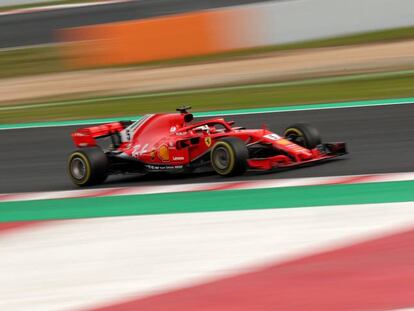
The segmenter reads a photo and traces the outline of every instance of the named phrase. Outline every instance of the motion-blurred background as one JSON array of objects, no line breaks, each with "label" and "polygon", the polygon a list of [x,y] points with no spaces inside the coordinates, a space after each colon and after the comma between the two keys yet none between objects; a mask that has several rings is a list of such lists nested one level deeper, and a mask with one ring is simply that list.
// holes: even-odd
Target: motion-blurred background
[{"label": "motion-blurred background", "polygon": [[[191,103],[196,110],[285,105],[295,103],[308,103],[412,96],[414,53],[414,3],[409,0],[301,0],[279,1],[218,0],[202,1],[171,0],[109,1],[73,0],[55,1],[1,0],[0,15],[0,122],[4,123],[96,117],[136,115],[151,111],[169,111],[183,103]],[[240,88],[215,88],[236,85],[246,87]]]},{"label": "motion-blurred background", "polygon": [[[202,311],[413,310],[414,302],[414,127],[414,0],[297,0],[263,1],[233,0],[0,0],[0,311]],[[174,176],[111,176],[103,186],[76,191],[67,174],[67,156],[75,148],[69,136],[78,127],[115,120],[134,120],[145,113],[170,112],[180,105],[192,105],[196,117],[225,116],[240,126],[257,129],[264,124],[277,133],[290,124],[301,122],[312,123],[321,131],[324,141],[346,141],[351,155],[325,164],[271,173],[250,172],[227,180],[209,173]],[[266,110],[249,108],[272,107]]]}]

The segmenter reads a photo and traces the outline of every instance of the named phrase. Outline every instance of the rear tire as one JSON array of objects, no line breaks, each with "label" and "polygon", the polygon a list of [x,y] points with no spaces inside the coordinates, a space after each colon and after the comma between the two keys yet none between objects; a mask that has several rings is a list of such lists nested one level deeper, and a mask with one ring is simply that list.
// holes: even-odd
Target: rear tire
[{"label": "rear tire", "polygon": [[289,140],[299,145],[308,149],[314,149],[317,145],[321,144],[321,138],[318,130],[314,126],[307,124],[303,123],[299,123],[290,126],[286,128],[284,132],[284,136]]},{"label": "rear tire", "polygon": [[217,142],[213,147],[211,151],[211,163],[213,168],[219,175],[224,176],[234,176],[243,174],[247,169],[248,150],[246,145],[241,139],[233,137],[227,137],[229,138],[224,138]]},{"label": "rear tire", "polygon": [[85,148],[74,151],[69,157],[68,162],[68,171],[71,178],[74,184],[81,187],[94,185],[103,183],[108,175],[108,160],[104,152],[100,148],[96,147],[90,148]]}]

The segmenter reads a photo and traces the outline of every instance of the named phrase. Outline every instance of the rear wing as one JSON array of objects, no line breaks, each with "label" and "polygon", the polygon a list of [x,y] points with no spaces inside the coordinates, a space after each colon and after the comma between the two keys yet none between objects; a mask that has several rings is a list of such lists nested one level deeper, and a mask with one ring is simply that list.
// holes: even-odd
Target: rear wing
[{"label": "rear wing", "polygon": [[97,145],[96,139],[106,137],[112,136],[112,138],[120,140],[119,133],[132,123],[132,121],[122,121],[120,122],[115,122],[96,126],[84,128],[79,129],[72,133],[71,136],[74,143],[77,147],[91,147]]}]

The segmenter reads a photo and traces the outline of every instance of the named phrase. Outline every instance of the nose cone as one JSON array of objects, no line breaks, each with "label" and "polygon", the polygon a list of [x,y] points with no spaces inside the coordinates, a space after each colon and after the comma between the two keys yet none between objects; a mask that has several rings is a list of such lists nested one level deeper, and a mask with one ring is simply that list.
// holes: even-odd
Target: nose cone
[{"label": "nose cone", "polygon": [[311,151],[305,148],[286,139],[280,139],[275,142],[274,141],[274,146],[279,149],[281,149],[296,157],[299,161],[309,160],[313,158],[313,155]]},{"label": "nose cone", "polygon": [[313,155],[312,152],[306,149],[305,149],[303,150],[302,150],[298,152],[297,151],[297,156],[302,160],[308,160],[312,159]]}]

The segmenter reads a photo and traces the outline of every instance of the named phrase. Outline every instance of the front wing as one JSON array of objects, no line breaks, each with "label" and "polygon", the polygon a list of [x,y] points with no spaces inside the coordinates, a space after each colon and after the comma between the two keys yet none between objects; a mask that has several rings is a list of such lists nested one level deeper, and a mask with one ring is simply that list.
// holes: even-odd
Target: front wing
[{"label": "front wing", "polygon": [[342,142],[335,143],[327,143],[318,145],[315,149],[312,150],[313,156],[310,160],[296,161],[292,161],[284,155],[277,155],[269,158],[251,159],[248,160],[248,164],[251,169],[268,170],[274,169],[291,168],[315,164],[321,162],[342,156],[348,153],[347,151],[346,144]]}]

